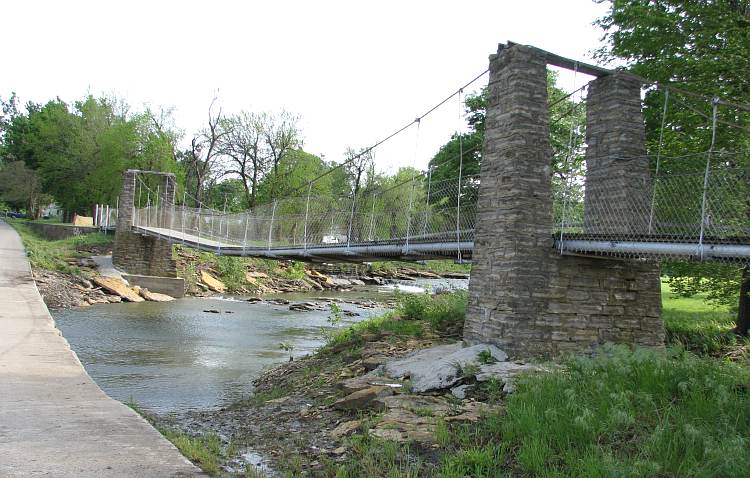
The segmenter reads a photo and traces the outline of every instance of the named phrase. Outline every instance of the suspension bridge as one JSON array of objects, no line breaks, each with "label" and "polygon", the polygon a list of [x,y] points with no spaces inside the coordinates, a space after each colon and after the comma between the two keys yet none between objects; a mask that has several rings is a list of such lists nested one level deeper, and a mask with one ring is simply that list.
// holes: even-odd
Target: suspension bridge
[{"label": "suspension bridge", "polygon": [[[750,107],[644,80],[627,72],[606,70],[531,47],[508,43],[490,58],[485,140],[481,152],[481,175],[466,176],[464,143],[459,144],[458,171],[447,179],[433,180],[433,174],[444,165],[432,164],[428,170],[386,187],[356,190],[343,197],[316,196],[312,181],[296,193],[237,214],[214,210],[185,194],[179,203],[173,175],[163,175],[163,183],[155,188],[143,179],[154,172],[126,171],[118,218],[115,262],[144,274],[163,271],[173,242],[221,255],[321,261],[422,260],[445,258],[473,262],[465,340],[488,341],[525,355],[554,354],[609,340],[659,345],[664,337],[659,316],[659,261],[663,259],[750,264],[750,172],[745,154],[719,145],[716,137],[731,132],[746,141],[747,129],[735,121]],[[688,102],[703,123],[694,129],[695,145],[676,156],[664,154],[666,141],[687,128],[670,115],[670,104]],[[553,104],[548,97],[546,70],[550,64],[595,78]],[[658,141],[647,148],[642,104],[643,90],[664,100]],[[432,112],[456,99],[461,110],[463,90],[484,76],[484,72],[413,121],[361,153],[367,153],[410,128],[418,128]],[[550,130],[582,107],[586,109],[583,123],[568,121],[568,145],[553,151]],[[573,108],[555,118],[549,117],[552,105],[570,99]]]},{"label": "suspension bridge", "polygon": [[[323,197],[309,196],[283,199],[239,213],[229,214],[207,208],[156,202],[134,210],[132,230],[138,233],[221,255],[321,261],[419,260],[442,259],[470,260],[474,247],[478,177],[431,182],[429,174],[362,197]],[[750,220],[747,209],[750,190],[750,174],[745,169],[725,167],[735,158],[729,153],[714,154],[715,167],[699,172],[653,176],[653,181],[641,181],[640,188],[631,188],[618,199],[605,193],[619,187],[620,178],[606,178],[587,188],[583,183],[565,190],[555,198],[553,209],[556,213],[554,228],[548,232],[554,240],[554,249],[562,254],[585,254],[647,259],[669,258],[695,260],[750,261]],[[598,212],[597,223],[586,222],[587,200],[590,209]],[[707,158],[707,153],[690,157],[661,159],[686,161]]]}]

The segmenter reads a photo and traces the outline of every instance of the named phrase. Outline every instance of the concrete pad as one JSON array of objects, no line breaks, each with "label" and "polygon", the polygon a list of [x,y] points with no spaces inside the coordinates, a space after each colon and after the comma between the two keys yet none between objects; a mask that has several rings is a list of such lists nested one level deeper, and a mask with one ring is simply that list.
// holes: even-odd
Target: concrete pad
[{"label": "concrete pad", "polygon": [[89,377],[54,323],[33,282],[29,264],[19,237],[11,227],[0,220],[0,353],[0,477],[48,476],[61,478],[128,477],[190,477],[205,476],[139,415],[123,404],[108,397]]},{"label": "concrete pad", "polygon": [[101,256],[92,256],[91,258],[97,266],[97,272],[102,276],[120,279],[123,279],[123,273],[119,270],[114,267],[112,260],[112,255],[103,255]]}]

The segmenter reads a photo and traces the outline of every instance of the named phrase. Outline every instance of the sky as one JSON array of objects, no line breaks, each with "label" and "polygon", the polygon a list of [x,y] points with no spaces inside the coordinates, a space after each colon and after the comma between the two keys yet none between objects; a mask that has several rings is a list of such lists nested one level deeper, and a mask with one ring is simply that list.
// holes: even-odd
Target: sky
[{"label": "sky", "polygon": [[[409,123],[488,68],[488,56],[507,40],[532,45],[567,57],[592,62],[591,52],[600,45],[601,32],[591,23],[609,8],[592,0],[396,1],[222,1],[58,1],[25,0],[0,2],[4,44],[0,80],[0,97],[7,98],[14,90],[22,101],[44,102],[57,96],[70,103],[88,94],[115,94],[137,111],[145,106],[171,108],[184,145],[206,123],[209,105],[215,96],[223,113],[287,110],[299,116],[305,150],[341,162],[346,148],[365,148]],[[374,151],[379,170],[391,173],[401,166],[413,165],[423,170],[429,159],[464,123],[456,96],[425,119]],[[560,77],[561,87],[570,91],[587,80],[568,72]],[[488,82],[486,74],[466,91],[476,91]]]}]

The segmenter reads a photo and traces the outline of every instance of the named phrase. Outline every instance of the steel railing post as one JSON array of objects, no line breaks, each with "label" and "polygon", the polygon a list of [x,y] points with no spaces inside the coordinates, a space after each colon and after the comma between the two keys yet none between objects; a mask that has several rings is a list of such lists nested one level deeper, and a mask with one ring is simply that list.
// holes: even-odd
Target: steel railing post
[{"label": "steel railing post", "polygon": [[268,248],[269,252],[272,246],[272,237],[273,225],[275,216],[275,212],[277,205],[277,200],[274,200],[273,204],[271,220],[270,220],[268,236]]},{"label": "steel railing post", "polygon": [[303,245],[304,251],[307,251],[308,227],[309,204],[310,202],[311,190],[312,182],[310,182],[308,187],[308,191],[307,195],[305,215],[304,226],[304,232]]}]

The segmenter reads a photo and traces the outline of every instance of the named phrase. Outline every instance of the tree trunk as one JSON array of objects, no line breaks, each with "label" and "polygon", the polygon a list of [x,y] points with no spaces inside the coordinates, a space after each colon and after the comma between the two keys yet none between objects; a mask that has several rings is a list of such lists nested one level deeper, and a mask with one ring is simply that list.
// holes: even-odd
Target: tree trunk
[{"label": "tree trunk", "polygon": [[747,336],[750,328],[750,267],[745,267],[743,270],[740,291],[739,305],[735,331],[737,335]]}]

